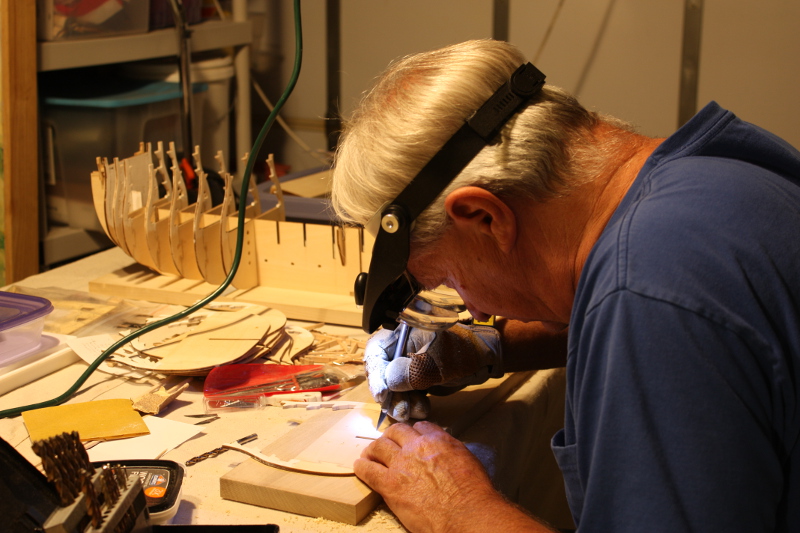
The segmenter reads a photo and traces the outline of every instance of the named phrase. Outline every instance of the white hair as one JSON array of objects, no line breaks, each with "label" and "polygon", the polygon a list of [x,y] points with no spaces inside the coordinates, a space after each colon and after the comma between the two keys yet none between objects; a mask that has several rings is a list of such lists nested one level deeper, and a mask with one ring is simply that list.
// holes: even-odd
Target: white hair
[{"label": "white hair", "polygon": [[[475,40],[405,57],[391,64],[367,93],[347,124],[337,151],[332,190],[332,205],[338,217],[346,223],[363,225],[387,202],[395,198],[444,144],[463,124],[526,60],[521,52],[509,43],[491,40]],[[628,128],[614,119],[588,111],[566,92],[554,86],[547,85],[503,127],[497,141],[485,147],[416,220],[412,238],[417,245],[426,245],[436,240],[446,228],[447,220],[442,203],[450,191],[468,185],[481,186],[499,196],[520,196],[542,199],[565,193],[571,188],[588,180],[607,150],[592,142],[592,129],[603,120],[612,121],[615,126]]]}]

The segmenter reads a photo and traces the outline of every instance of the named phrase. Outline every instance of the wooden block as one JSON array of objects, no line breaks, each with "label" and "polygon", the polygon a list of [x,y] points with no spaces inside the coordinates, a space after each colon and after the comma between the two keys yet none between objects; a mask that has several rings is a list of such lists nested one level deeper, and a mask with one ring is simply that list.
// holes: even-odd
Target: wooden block
[{"label": "wooden block", "polygon": [[[381,500],[380,496],[354,476],[332,476],[301,473],[268,466],[252,459],[248,459],[223,476],[220,481],[220,494],[222,498],[314,517],[320,517],[355,525],[374,509]],[[285,460],[290,460],[349,414],[348,410],[324,410],[263,449],[263,455],[274,455]],[[363,399],[363,389],[354,396]],[[367,389],[366,399],[371,400]]]},{"label": "wooden block", "polygon": [[[252,459],[248,459],[223,476],[220,482],[220,494],[222,498],[309,516],[320,517],[355,525],[374,509],[381,500],[380,496],[354,476],[327,476],[293,472],[265,465]],[[529,378],[531,373],[508,374],[501,379],[470,387],[450,396],[442,397],[431,397],[432,405],[431,420],[446,428],[450,433],[456,435],[471,424],[498,402],[503,400]],[[285,458],[294,451],[304,449],[309,440],[316,439],[349,411],[321,412],[266,447],[261,453]],[[362,383],[342,398],[351,401],[372,402],[366,383]]]},{"label": "wooden block", "polygon": [[[354,525],[358,523],[379,504],[382,498],[354,476],[325,476],[288,471],[270,467],[249,459],[238,468],[222,477],[220,481],[220,494],[222,498],[303,515],[323,518]],[[235,471],[235,479],[230,478]]]}]

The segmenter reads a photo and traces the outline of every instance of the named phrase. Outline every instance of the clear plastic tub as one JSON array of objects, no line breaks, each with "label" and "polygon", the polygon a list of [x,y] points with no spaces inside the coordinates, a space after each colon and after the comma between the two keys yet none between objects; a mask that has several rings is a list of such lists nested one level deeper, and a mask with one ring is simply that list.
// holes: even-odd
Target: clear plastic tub
[{"label": "clear plastic tub", "polygon": [[150,0],[38,0],[37,11],[38,26],[37,31],[39,41],[51,41],[92,38],[148,32]]},{"label": "clear plastic tub", "polygon": [[45,319],[54,309],[52,304],[49,300],[39,297],[0,291],[0,370],[36,352],[42,344],[42,333]]},{"label": "clear plastic tub", "polygon": [[[101,69],[85,73],[97,90],[95,94],[86,94],[86,88],[73,83],[72,73],[56,73],[47,77],[51,93],[43,95],[42,127],[44,142],[43,157],[47,213],[50,222],[101,232],[103,228],[97,217],[92,198],[90,175],[92,171],[97,170],[96,157],[107,157],[111,163],[114,157],[126,158],[138,151],[140,142],[151,142],[154,148],[159,140],[167,147],[174,140],[178,151],[182,150],[180,123],[181,88],[179,83],[156,82],[118,78],[104,80]],[[201,110],[194,114],[194,138],[199,139],[202,131],[203,120]],[[207,90],[207,84],[195,83],[192,90],[197,94]]]}]

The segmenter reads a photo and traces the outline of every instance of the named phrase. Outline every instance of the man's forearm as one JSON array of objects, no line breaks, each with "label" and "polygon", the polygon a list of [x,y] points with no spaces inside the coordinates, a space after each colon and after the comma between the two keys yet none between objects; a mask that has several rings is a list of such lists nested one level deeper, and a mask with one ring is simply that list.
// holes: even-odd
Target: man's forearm
[{"label": "man's forearm", "polygon": [[498,494],[485,499],[483,503],[479,501],[463,506],[462,511],[449,518],[444,525],[446,533],[490,533],[494,532],[501,533],[511,532],[528,533],[552,533],[558,531],[531,516],[518,506],[508,501],[502,495]]}]

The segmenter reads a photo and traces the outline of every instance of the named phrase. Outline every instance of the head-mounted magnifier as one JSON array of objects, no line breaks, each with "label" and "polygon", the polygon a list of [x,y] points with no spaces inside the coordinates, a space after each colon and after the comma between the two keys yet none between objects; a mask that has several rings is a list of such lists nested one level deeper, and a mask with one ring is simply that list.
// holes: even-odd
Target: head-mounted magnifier
[{"label": "head-mounted magnifier", "polygon": [[406,270],[410,249],[410,235],[413,222],[486,145],[490,144],[502,127],[524,103],[541,90],[546,76],[529,62],[518,68],[512,75],[442,147],[394,200],[380,210],[368,225],[368,229],[376,231],[369,272],[359,274],[355,283],[355,303],[363,306],[362,327],[368,334],[382,326],[393,330],[397,325],[397,318],[422,288]]}]

